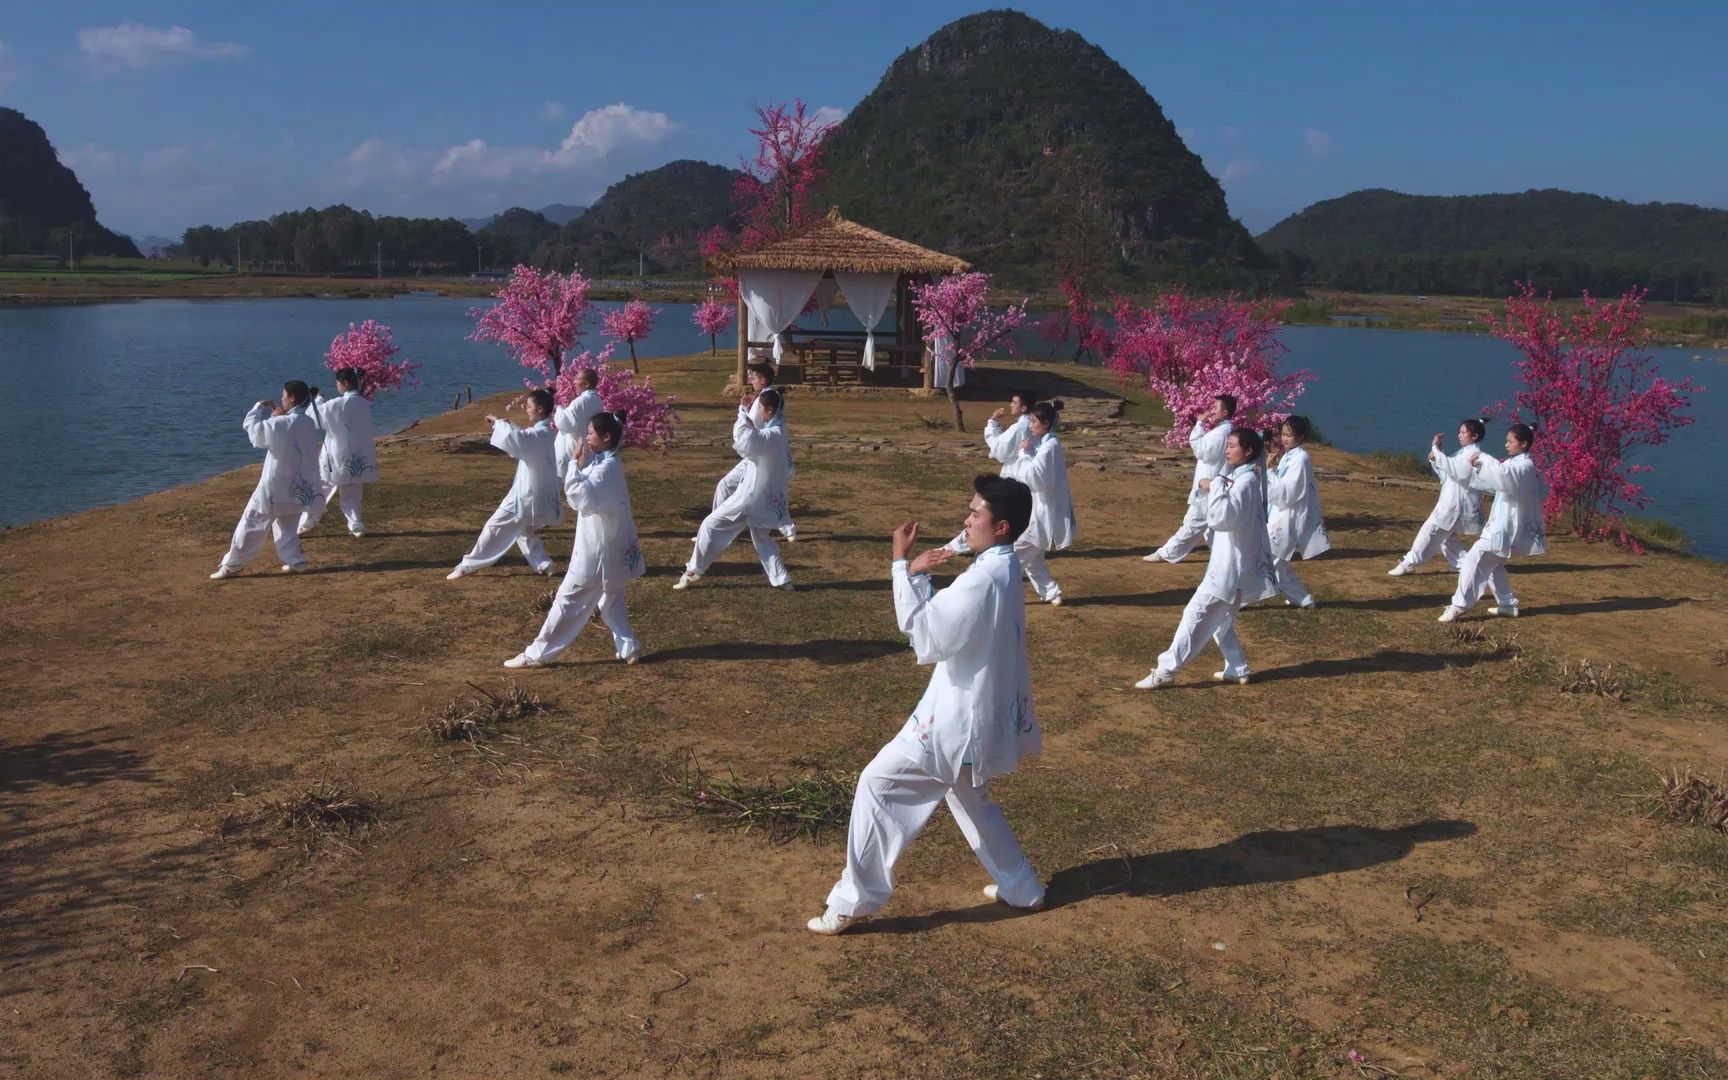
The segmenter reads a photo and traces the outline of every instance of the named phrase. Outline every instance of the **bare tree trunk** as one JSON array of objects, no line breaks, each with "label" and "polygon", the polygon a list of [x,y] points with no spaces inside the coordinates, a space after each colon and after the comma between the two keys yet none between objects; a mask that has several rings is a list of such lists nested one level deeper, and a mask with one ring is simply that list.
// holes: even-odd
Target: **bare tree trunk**
[{"label": "bare tree trunk", "polygon": [[951,364],[946,379],[945,390],[953,412],[953,419],[956,431],[965,432],[965,428],[962,411],[956,393],[956,384],[957,372],[960,366],[957,356]]},{"label": "bare tree trunk", "polygon": [[711,334],[711,355],[717,355],[717,334]]},{"label": "bare tree trunk", "polygon": [[634,341],[629,341],[628,345],[631,357],[634,373],[639,374],[640,372],[639,363],[634,348]]}]

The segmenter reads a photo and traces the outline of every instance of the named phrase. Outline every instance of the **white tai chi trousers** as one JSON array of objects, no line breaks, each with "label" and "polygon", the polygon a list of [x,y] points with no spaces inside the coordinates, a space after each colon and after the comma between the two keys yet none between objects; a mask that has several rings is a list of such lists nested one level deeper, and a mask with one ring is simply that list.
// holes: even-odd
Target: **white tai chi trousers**
[{"label": "white tai chi trousers", "polygon": [[531,567],[538,572],[547,572],[554,566],[535,530],[522,521],[509,506],[500,506],[483,527],[473,548],[460,562],[459,569],[470,572],[492,565],[505,555],[513,544],[521,551]]},{"label": "white tai chi trousers", "polygon": [[1401,561],[1402,565],[1413,569],[1425,563],[1437,554],[1442,555],[1454,570],[1459,569],[1462,558],[1466,550],[1456,531],[1444,528],[1426,521],[1419,531],[1411,548]]},{"label": "white tai chi trousers", "polygon": [[1483,542],[1478,541],[1463,557],[1460,563],[1457,589],[1451,601],[1451,606],[1466,610],[1477,602],[1488,588],[1492,588],[1497,604],[1502,607],[1517,607],[1518,601],[1511,588],[1506,569],[1508,558],[1488,550]]},{"label": "white tai chi trousers", "polygon": [[628,659],[640,653],[640,646],[631,629],[625,603],[625,586],[620,585],[609,591],[597,580],[582,586],[574,582],[572,570],[567,572],[558,589],[551,607],[537,637],[523,652],[531,661],[546,662],[555,659],[572,645],[597,608],[603,621],[613,636],[616,656],[620,659]]},{"label": "white tai chi trousers", "polygon": [[1216,643],[1224,658],[1226,676],[1233,678],[1249,674],[1247,661],[1234,628],[1240,605],[1223,601],[1197,590],[1185,608],[1170,647],[1158,657],[1157,666],[1160,671],[1174,672],[1186,664],[1205,644],[1208,639]]},{"label": "white tai chi trousers", "polygon": [[1276,559],[1274,563],[1276,585],[1279,590],[1290,603],[1297,606],[1302,606],[1313,602],[1312,594],[1294,572],[1291,559]]},{"label": "white tai chi trousers", "polygon": [[302,567],[308,563],[296,532],[299,519],[299,514],[272,515],[267,512],[247,507],[233,533],[230,548],[220,564],[228,570],[236,570],[260,554],[267,534],[273,537],[276,552],[284,565]]},{"label": "white tai chi trousers", "polygon": [[[711,510],[717,510],[742,482],[748,464],[741,460],[731,471],[721,478],[716,487],[711,505]],[[797,527],[788,514],[788,521],[777,530],[789,541],[796,539]]]},{"label": "white tai chi trousers", "polygon": [[688,573],[702,575],[737,537],[748,528],[753,545],[770,584],[777,587],[789,581],[790,577],[770,529],[747,526],[743,519],[711,513],[702,523],[694,543],[693,554],[686,568]]},{"label": "white tai chi trousers", "polygon": [[364,524],[361,511],[364,489],[364,483],[336,485],[324,481],[319,495],[300,518],[299,531],[303,533],[312,529],[321,521],[333,496],[337,497],[349,531],[354,534],[364,533]]},{"label": "white tai chi trousers", "polygon": [[1165,543],[1158,552],[1165,561],[1172,563],[1179,562],[1204,540],[1208,540],[1210,531],[1206,524],[1206,504],[1202,502],[1190,502],[1181,526]]},{"label": "white tai chi trousers", "polygon": [[853,917],[873,914],[886,904],[894,888],[893,866],[907,845],[920,833],[940,802],[944,800],[969,845],[998,887],[1000,900],[1016,907],[1031,907],[1043,897],[1044,889],[997,804],[989,798],[986,785],[973,786],[970,767],[964,768],[953,786],[931,776],[891,744],[881,750],[859,777],[850,820],[845,870],[827,898],[827,911]]},{"label": "white tai chi trousers", "polygon": [[[1048,568],[1045,550],[1032,544],[1024,532],[1013,545],[1013,549],[1020,560],[1026,576],[1041,600],[1049,601],[1061,597],[1061,589]],[[966,539],[966,535],[963,531],[946,545],[947,549],[963,554],[971,554],[971,548]]]}]

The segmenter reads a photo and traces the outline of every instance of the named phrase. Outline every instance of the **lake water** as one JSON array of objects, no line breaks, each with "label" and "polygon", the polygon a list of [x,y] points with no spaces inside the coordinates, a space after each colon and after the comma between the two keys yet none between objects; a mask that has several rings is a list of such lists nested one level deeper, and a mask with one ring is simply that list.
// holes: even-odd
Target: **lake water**
[{"label": "lake water", "polygon": [[[385,432],[448,409],[453,396],[471,388],[476,395],[522,387],[522,373],[498,346],[465,341],[475,300],[409,295],[390,300],[309,299],[173,301],[0,309],[0,525],[12,525],[136,497],[259,460],[239,425],[250,402],[278,395],[283,379],[298,377],[332,387],[321,360],[330,340],[350,323],[376,317],[392,326],[404,355],[421,364],[419,388],[379,397],[374,417]],[[1459,420],[1512,393],[1511,346],[1481,335],[1299,325],[1284,329],[1289,364],[1317,373],[1301,404],[1331,444],[1353,451],[1423,451],[1433,432],[1455,433]],[[1643,478],[1655,501],[1647,512],[1683,527],[1702,553],[1728,559],[1728,496],[1681,482],[1687,459],[1707,454],[1728,435],[1728,396],[1702,393],[1694,398],[1695,424],[1644,458],[1655,469]],[[691,325],[689,304],[663,304],[656,335],[637,347],[643,357],[707,350],[709,341]],[[1695,350],[1658,349],[1659,364],[1671,376],[1691,375],[1708,388],[1723,369],[1714,352],[1694,363]],[[1042,359],[1048,347],[1028,339],[1022,355]],[[834,325],[856,325],[842,309]],[[1498,448],[1501,428],[1488,441]]]}]

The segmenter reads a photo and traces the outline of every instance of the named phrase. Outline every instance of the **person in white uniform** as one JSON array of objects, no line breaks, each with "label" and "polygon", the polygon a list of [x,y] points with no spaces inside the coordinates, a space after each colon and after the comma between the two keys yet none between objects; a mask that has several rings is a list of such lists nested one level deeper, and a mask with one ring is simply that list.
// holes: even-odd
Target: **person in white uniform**
[{"label": "person in white uniform", "polygon": [[594,414],[565,479],[565,494],[577,517],[572,559],[538,635],[524,651],[503,664],[510,669],[540,667],[554,660],[572,645],[596,610],[612,634],[616,657],[630,665],[636,662],[641,648],[631,629],[624,597],[629,583],[645,574],[645,563],[632,513],[628,488],[618,452],[623,440],[626,415],[618,411]]},{"label": "person in white uniform", "polygon": [[996,409],[986,422],[983,437],[990,456],[1002,466],[1001,475],[1009,475],[1011,465],[1018,459],[1025,440],[1029,437],[1030,412],[1037,399],[1028,391],[1021,390],[1012,394],[1008,407]]},{"label": "person in white uniform", "polygon": [[1314,597],[1292,569],[1293,558],[1313,559],[1330,548],[1321,508],[1313,466],[1305,445],[1311,429],[1310,422],[1304,416],[1292,415],[1280,425],[1277,456],[1272,460],[1267,474],[1268,532],[1276,583],[1287,604],[1306,609],[1315,608]]},{"label": "person in white uniform", "polygon": [[322,432],[324,439],[319,458],[321,493],[301,516],[297,531],[302,536],[314,529],[325,513],[332,497],[337,498],[349,532],[356,538],[364,536],[365,528],[362,513],[364,485],[379,480],[374,429],[369,402],[363,393],[363,374],[354,368],[342,368],[335,373],[339,396],[332,400],[315,399],[309,414]]},{"label": "person in white uniform", "polygon": [[[785,430],[772,422],[784,405],[780,391],[768,387],[753,402],[749,395],[742,396],[733,429],[734,450],[748,466],[743,481],[732,494],[701,523],[687,567],[672,588],[683,591],[700,578],[721,554],[747,528],[771,587],[790,591],[794,588],[772,532],[788,521],[787,473],[789,458]],[[754,403],[768,420],[759,428],[749,417]]]},{"label": "person in white uniform", "polygon": [[1146,562],[1180,562],[1207,536],[1206,515],[1207,498],[1201,482],[1225,473],[1225,443],[1233,429],[1232,419],[1236,408],[1236,400],[1231,394],[1217,396],[1206,415],[1196,420],[1190,435],[1190,448],[1196,460],[1186,514],[1180,527],[1159,549],[1143,557]]},{"label": "person in white uniform", "polygon": [[[1055,433],[1062,401],[1036,402],[1028,414],[1027,435],[1004,465],[1001,475],[1024,482],[1033,493],[1033,510],[1029,526],[1013,546],[1027,578],[1039,599],[1058,607],[1063,603],[1062,592],[1047,566],[1046,553],[1067,548],[1078,533],[1063,449]],[[960,555],[971,552],[964,531],[945,546]]]},{"label": "person in white uniform", "polygon": [[[778,415],[768,420],[763,415],[760,402],[761,393],[773,386],[773,365],[764,361],[748,365],[746,377],[751,392],[757,396],[749,414],[752,423],[759,427],[771,422],[786,431],[784,402]],[[748,459],[742,459],[717,483],[711,505],[711,510],[717,510],[743,482],[750,467]],[[797,540],[797,528],[788,504],[786,521],[777,530],[788,543]],[[795,467],[790,450],[788,433],[786,468],[788,480],[795,476]]]},{"label": "person in white uniform", "polygon": [[1267,510],[1256,461],[1263,449],[1261,435],[1249,427],[1233,430],[1226,444],[1227,474],[1204,480],[1206,524],[1213,534],[1206,573],[1184,611],[1169,649],[1160,655],[1153,671],[1134,685],[1139,689],[1155,689],[1172,684],[1176,672],[1211,639],[1224,655],[1224,668],[1212,676],[1217,680],[1247,684],[1251,672],[1234,627],[1240,608],[1277,594],[1267,529]]},{"label": "person in white uniform", "polygon": [[1022,910],[1036,911],[1044,906],[1045,889],[987,788],[990,780],[1014,771],[1022,757],[1041,752],[1041,733],[1034,710],[1025,640],[1025,613],[1019,562],[1012,547],[1032,517],[1032,494],[1024,484],[1006,477],[978,476],[965,525],[971,548],[981,554],[948,588],[936,592],[928,573],[955,555],[948,547],[931,549],[908,561],[920,527],[912,521],[894,530],[892,578],[897,623],[910,640],[919,663],[936,665],[930,683],[904,726],[860,773],[851,814],[844,871],[828,896],[824,913],[808,922],[810,931],[830,935],[842,933],[885,906],[894,888],[894,863],[944,801],[969,845],[993,880],[983,891],[988,898]]},{"label": "person in white uniform", "polygon": [[536,388],[527,395],[525,404],[530,426],[521,427],[490,414],[485,418],[492,426],[491,444],[517,460],[514,478],[510,491],[483,527],[473,548],[446,577],[453,581],[498,562],[514,544],[537,573],[550,574],[556,567],[538,536],[538,530],[562,521],[562,507],[556,472],[556,435],[550,423],[555,404],[551,391]]},{"label": "person in white uniform", "polygon": [[1483,524],[1481,494],[1470,487],[1475,474],[1469,462],[1486,433],[1486,419],[1472,418],[1462,422],[1457,433],[1459,449],[1449,456],[1442,451],[1443,435],[1435,433],[1428,455],[1428,464],[1441,483],[1441,491],[1434,509],[1419,530],[1412,547],[1387,574],[1402,577],[1438,554],[1456,571],[1466,549],[1459,536],[1480,535]]},{"label": "person in white uniform", "polygon": [[557,477],[561,482],[565,479],[571,462],[586,438],[589,419],[603,411],[603,405],[597,391],[598,373],[589,367],[577,373],[576,382],[582,389],[571,401],[555,409],[552,421],[557,431],[556,446],[556,463]]},{"label": "person in white uniform", "polygon": [[1488,614],[1516,618],[1520,604],[1510,585],[1505,566],[1513,555],[1540,555],[1546,552],[1543,514],[1544,482],[1529,452],[1537,436],[1529,424],[1511,424],[1504,441],[1508,456],[1503,462],[1477,451],[1469,461],[1475,475],[1472,488],[1495,493],[1492,510],[1480,536],[1460,561],[1457,590],[1438,621],[1451,623],[1466,612],[1491,587],[1497,601]]},{"label": "person in white uniform", "polygon": [[218,580],[232,576],[261,552],[266,535],[272,536],[284,572],[302,573],[308,565],[297,535],[298,519],[320,494],[317,425],[306,412],[315,391],[300,379],[285,382],[280,401],[259,400],[241,421],[252,445],[267,452],[260,478],[232,535],[230,548],[211,577]]}]

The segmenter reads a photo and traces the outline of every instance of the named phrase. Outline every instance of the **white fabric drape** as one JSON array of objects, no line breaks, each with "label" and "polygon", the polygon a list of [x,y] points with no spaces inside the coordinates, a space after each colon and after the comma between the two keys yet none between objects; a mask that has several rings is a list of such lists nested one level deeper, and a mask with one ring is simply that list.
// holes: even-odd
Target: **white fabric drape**
[{"label": "white fabric drape", "polygon": [[[945,335],[939,335],[934,340],[932,347],[934,366],[934,386],[938,389],[947,388],[948,369],[954,362],[954,347],[951,339]],[[957,389],[966,382],[966,368],[960,365],[954,373],[954,385]]]},{"label": "white fabric drape", "polygon": [[774,361],[779,363],[783,350],[782,333],[798,316],[813,294],[823,274],[819,271],[764,270],[745,270],[739,276],[740,292],[756,324],[771,335]]},{"label": "white fabric drape", "polygon": [[875,369],[874,340],[874,329],[881,320],[889,300],[893,297],[898,274],[855,274],[836,271],[835,276],[849,307],[866,331],[863,366],[871,370]]},{"label": "white fabric drape", "polygon": [[824,277],[818,284],[815,292],[815,296],[821,320],[824,327],[829,325],[828,313],[832,306],[838,287],[837,283],[833,277]]}]

